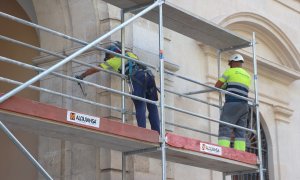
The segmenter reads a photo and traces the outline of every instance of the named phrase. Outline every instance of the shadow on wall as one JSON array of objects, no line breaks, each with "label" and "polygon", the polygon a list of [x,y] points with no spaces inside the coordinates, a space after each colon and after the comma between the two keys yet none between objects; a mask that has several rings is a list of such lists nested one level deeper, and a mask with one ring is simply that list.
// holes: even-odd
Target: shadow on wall
[{"label": "shadow on wall", "polygon": [[[0,179],[37,179],[38,173],[36,169],[26,157],[21,153],[7,136],[0,129],[0,175]],[[0,17],[0,35],[28,43],[39,47],[39,40],[35,29],[29,27],[12,21],[2,17]],[[5,57],[24,62],[25,63],[32,64],[32,59],[39,55],[39,52],[2,40],[0,40],[0,56]],[[8,63],[0,62],[0,77],[2,77],[18,81],[24,82],[37,74],[36,72],[19,67]],[[38,137],[29,133],[21,131],[20,129],[15,129],[10,126],[8,127],[13,133],[34,157],[37,157],[38,148]],[[0,0],[0,11],[17,17],[25,20],[29,20],[28,16],[16,0]],[[24,90],[17,95],[34,100],[39,100],[39,92],[31,90]],[[0,93],[5,93],[14,88],[15,86],[0,81]],[[34,85],[38,86],[38,82]]]},{"label": "shadow on wall", "polygon": [[[1,26],[0,31],[0,35],[21,41],[39,47],[39,41],[38,36],[35,29],[7,19],[0,16],[0,24]],[[0,40],[0,56],[9,58],[26,63],[32,64],[32,59],[39,55],[39,52],[31,49],[20,46],[4,40]],[[35,71],[30,70],[14,65],[7,63],[1,62],[0,71],[0,77],[8,78],[14,80],[24,82],[28,80],[37,74]],[[17,17],[25,20],[30,21],[29,17],[27,15],[20,5],[14,0],[0,0],[0,11]],[[31,90],[24,90],[17,95],[35,100],[39,100],[39,92]],[[15,85],[0,82],[0,93],[7,92],[15,87]],[[38,86],[38,83],[34,84]]]}]

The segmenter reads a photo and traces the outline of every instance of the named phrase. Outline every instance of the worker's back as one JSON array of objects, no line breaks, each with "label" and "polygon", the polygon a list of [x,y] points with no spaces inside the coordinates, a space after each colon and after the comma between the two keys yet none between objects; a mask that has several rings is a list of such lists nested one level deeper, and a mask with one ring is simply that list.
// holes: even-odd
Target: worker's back
[{"label": "worker's back", "polygon": [[[230,68],[225,71],[222,77],[227,86],[226,85],[226,90],[233,93],[246,97],[248,97],[248,94],[251,81],[251,77],[249,73],[247,71],[240,67],[233,67],[235,68]],[[230,95],[226,95],[225,98],[226,98],[226,102],[238,102],[245,101],[241,99]]]}]

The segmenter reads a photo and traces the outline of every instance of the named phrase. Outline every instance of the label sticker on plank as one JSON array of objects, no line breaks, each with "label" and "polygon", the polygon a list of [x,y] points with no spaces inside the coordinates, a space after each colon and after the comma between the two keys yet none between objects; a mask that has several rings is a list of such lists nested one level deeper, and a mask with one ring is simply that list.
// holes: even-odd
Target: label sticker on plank
[{"label": "label sticker on plank", "polygon": [[200,152],[203,152],[215,155],[217,155],[221,156],[222,154],[222,148],[218,146],[213,145],[204,143],[200,143]]},{"label": "label sticker on plank", "polygon": [[95,127],[99,128],[100,124],[100,118],[98,117],[96,117],[75,112],[72,111],[68,111],[67,114],[67,121],[79,124],[88,126]]}]

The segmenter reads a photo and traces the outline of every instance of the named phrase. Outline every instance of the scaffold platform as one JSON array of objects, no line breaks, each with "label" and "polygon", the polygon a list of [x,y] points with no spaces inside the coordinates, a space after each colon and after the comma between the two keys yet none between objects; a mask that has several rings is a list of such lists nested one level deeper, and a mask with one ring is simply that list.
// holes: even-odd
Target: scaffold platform
[{"label": "scaffold platform", "polygon": [[[164,13],[163,18],[164,27],[186,36],[190,38],[220,50],[233,49],[247,47],[250,45],[250,42],[219,26],[197,15],[185,10],[177,5],[167,0],[164,1],[163,8]],[[130,11],[137,14],[139,7],[144,7],[148,5],[153,3],[153,0],[104,0],[104,1],[126,11]],[[156,8],[143,15],[143,18],[158,24],[159,22],[159,12],[158,8]]]},{"label": "scaffold platform", "polygon": [[[155,131],[126,124],[106,118],[100,118],[99,127],[93,127],[73,122],[67,120],[69,110],[18,97],[13,97],[0,105],[0,120],[13,129],[18,128],[25,130],[38,135],[47,135],[47,136],[75,142],[93,145],[123,152],[127,152],[145,149],[160,148],[159,134]],[[166,152],[168,161],[204,168],[225,172],[249,171],[257,169],[257,158],[255,154],[239,151],[229,148],[220,147],[216,145],[191,138],[185,137],[170,133],[166,134],[167,143]],[[219,147],[222,153],[218,155],[207,152],[201,151],[202,145]],[[142,154],[146,156],[159,159],[161,155],[160,151],[153,151]]]}]

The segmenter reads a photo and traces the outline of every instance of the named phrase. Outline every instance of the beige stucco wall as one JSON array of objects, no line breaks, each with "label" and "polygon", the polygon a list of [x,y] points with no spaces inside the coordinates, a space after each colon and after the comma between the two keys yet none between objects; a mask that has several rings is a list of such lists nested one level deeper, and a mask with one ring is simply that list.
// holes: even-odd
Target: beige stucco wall
[{"label": "beige stucco wall", "polygon": [[[206,0],[190,0],[186,1],[178,0],[169,0],[184,9],[231,30],[246,38],[251,40],[252,32],[256,31],[259,81],[259,94],[262,125],[266,134],[268,143],[269,168],[270,180],[300,179],[297,169],[300,165],[300,157],[296,150],[300,148],[299,111],[300,65],[300,35],[299,31],[300,21],[300,2],[293,0],[275,0],[235,1],[220,0],[216,1]],[[121,153],[101,148],[43,136],[39,136],[39,160],[55,179],[121,179]],[[120,23],[120,10],[99,0],[78,1],[66,0],[55,1],[49,0],[40,1],[32,0],[36,15],[39,24],[88,42],[103,34]],[[217,79],[217,71],[216,50],[170,30],[165,29],[164,34],[165,57],[168,62],[165,67],[175,72],[201,82],[212,85]],[[141,59],[154,65],[158,65],[157,55],[158,49],[158,30],[157,25],[140,18],[126,29],[126,47],[137,53]],[[160,179],[161,174],[160,161],[137,156],[128,158],[128,179]],[[40,99],[43,102],[95,115],[120,118],[120,114],[112,111],[47,94],[41,92]],[[173,163],[168,163],[168,178],[176,180],[185,179],[210,179],[217,180],[222,179],[221,173]],[[217,119],[219,109],[166,93],[167,104]],[[53,35],[39,31],[40,47],[67,55],[82,46],[75,43]],[[179,113],[166,111],[166,120],[216,134],[218,129],[217,124]],[[75,83],[50,76],[43,79],[40,83],[42,87],[46,87],[67,94],[82,96],[80,90]],[[119,97],[98,89],[87,87],[88,99],[112,105],[119,105]],[[203,89],[203,87],[171,77],[166,77],[166,88],[175,89],[180,93]],[[85,79],[103,85],[120,88],[119,80],[104,73],[100,73]],[[95,65],[102,61],[103,54],[94,50],[90,50],[76,59]],[[172,131],[190,137],[197,137],[205,141],[216,143],[216,138],[186,130],[167,127]],[[86,68],[75,63],[68,63],[58,70],[65,74],[73,76],[82,72]],[[34,63],[42,67],[48,67],[59,59],[43,55],[34,59]],[[246,48],[238,51],[246,57],[245,67],[253,74],[253,69],[251,61],[251,48]],[[194,96],[208,102],[218,104],[217,94],[209,93]],[[231,52],[222,54],[222,71],[227,68],[226,59]],[[109,40],[119,40],[121,34],[116,32]],[[127,116],[129,123],[135,124],[134,117]],[[132,110],[132,104],[129,99],[126,104]],[[250,96],[254,96],[253,89]]]}]

